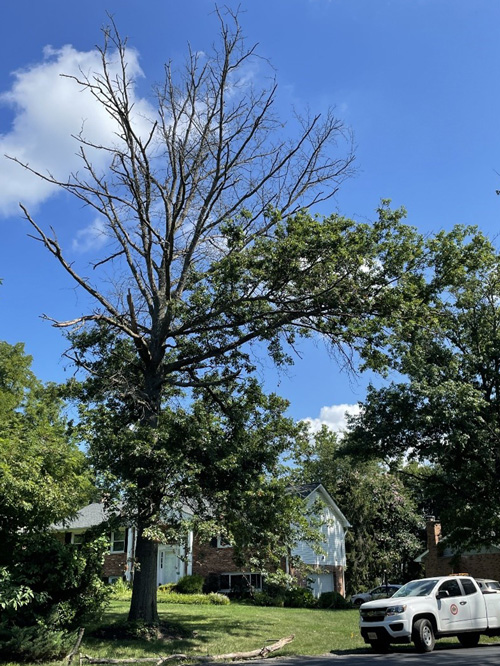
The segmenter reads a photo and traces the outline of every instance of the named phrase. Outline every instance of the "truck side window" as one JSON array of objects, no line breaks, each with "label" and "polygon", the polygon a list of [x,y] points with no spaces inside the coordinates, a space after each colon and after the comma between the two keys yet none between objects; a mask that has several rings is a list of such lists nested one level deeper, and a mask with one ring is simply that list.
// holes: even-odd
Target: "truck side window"
[{"label": "truck side window", "polygon": [[452,580],[445,580],[439,588],[439,591],[446,590],[449,597],[462,596],[462,592],[460,588],[459,584],[457,580],[452,579]]},{"label": "truck side window", "polygon": [[462,578],[464,579],[460,579],[460,581],[464,590],[466,596],[467,595],[473,594],[477,592],[479,592],[478,591],[474,584],[471,580],[467,578]]}]

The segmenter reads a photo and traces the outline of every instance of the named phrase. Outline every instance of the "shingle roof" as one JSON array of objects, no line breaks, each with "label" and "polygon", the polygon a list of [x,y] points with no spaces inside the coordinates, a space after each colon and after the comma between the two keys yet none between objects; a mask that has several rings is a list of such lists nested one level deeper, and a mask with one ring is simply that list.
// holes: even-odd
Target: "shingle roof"
[{"label": "shingle roof", "polygon": [[322,484],[319,483],[310,483],[308,484],[292,485],[289,487],[290,491],[299,496],[303,499],[305,499],[315,490]]},{"label": "shingle roof", "polygon": [[84,529],[97,526],[107,520],[109,516],[105,511],[104,505],[101,503],[93,503],[86,506],[79,511],[75,518],[67,523],[59,523],[55,525],[55,529],[63,529],[67,530]]}]

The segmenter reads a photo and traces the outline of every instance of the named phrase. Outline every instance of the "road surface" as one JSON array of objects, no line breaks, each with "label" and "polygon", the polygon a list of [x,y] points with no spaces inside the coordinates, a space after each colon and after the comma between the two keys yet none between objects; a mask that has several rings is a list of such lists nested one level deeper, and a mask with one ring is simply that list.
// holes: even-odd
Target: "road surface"
[{"label": "road surface", "polygon": [[476,648],[468,649],[448,646],[438,647],[431,653],[419,654],[408,648],[399,649],[395,647],[389,654],[375,654],[368,651],[364,652],[333,654],[321,656],[315,656],[272,658],[245,662],[251,666],[390,666],[500,666],[500,643],[480,645]]}]

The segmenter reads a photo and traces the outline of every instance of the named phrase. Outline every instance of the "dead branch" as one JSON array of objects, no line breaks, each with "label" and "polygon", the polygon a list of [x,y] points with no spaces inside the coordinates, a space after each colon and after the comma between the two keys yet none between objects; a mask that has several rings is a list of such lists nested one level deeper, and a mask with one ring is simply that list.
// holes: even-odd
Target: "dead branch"
[{"label": "dead branch", "polygon": [[167,661],[180,660],[184,660],[188,658],[186,654],[175,654],[164,657],[162,656],[157,657],[143,658],[126,658],[122,659],[102,658],[93,658],[87,655],[81,655],[81,660],[85,660],[88,664],[116,664],[139,663],[155,663],[159,666]]},{"label": "dead branch", "polygon": [[93,658],[87,655],[81,655],[80,661],[84,660],[90,664],[118,664],[141,663],[155,663],[159,666],[167,661],[188,659],[197,661],[201,661],[205,663],[210,662],[224,660],[247,659],[265,658],[270,654],[279,650],[294,640],[294,635],[282,638],[273,644],[248,652],[238,652],[215,655],[211,655],[204,657],[195,657],[182,654],[176,654],[165,657],[133,658],[116,659],[104,658]]},{"label": "dead branch", "polygon": [[212,661],[228,659],[244,659],[265,658],[270,654],[279,650],[294,640],[294,635],[282,638],[275,643],[250,652],[240,652],[209,656],[202,661]]},{"label": "dead branch", "polygon": [[79,629],[77,639],[74,646],[73,647],[72,651],[68,654],[66,658],[68,665],[70,665],[75,655],[78,652],[85,630],[84,626]]}]

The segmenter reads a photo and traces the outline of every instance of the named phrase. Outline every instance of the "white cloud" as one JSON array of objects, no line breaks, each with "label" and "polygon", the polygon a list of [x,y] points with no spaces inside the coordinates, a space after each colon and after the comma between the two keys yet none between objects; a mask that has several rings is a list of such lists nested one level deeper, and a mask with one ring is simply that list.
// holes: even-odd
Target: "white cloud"
[{"label": "white cloud", "polygon": [[338,404],[340,405],[325,406],[321,408],[319,417],[315,418],[307,418],[303,420],[310,425],[309,426],[312,432],[318,432],[324,424],[331,430],[337,432],[342,432],[347,428],[346,413],[355,416],[360,413],[360,409],[359,404]]},{"label": "white cloud", "polygon": [[[82,73],[90,77],[100,70],[100,54],[96,51],[80,52],[67,45],[58,50],[47,47],[44,52],[42,61],[14,73],[14,82],[10,90],[0,94],[0,103],[11,108],[14,115],[10,131],[0,135],[0,181],[2,185],[2,195],[0,199],[0,214],[8,215],[16,211],[19,201],[32,208],[42,203],[56,191],[56,187],[37,178],[15,163],[5,158],[6,154],[17,158],[22,162],[43,173],[49,172],[58,179],[65,180],[70,174],[83,167],[77,154],[78,144],[70,135],[78,135],[84,126],[84,136],[96,143],[108,144],[118,141],[114,133],[116,129],[115,122],[87,90],[83,90],[75,81],[62,75],[82,77]],[[151,114],[148,103],[135,97],[131,88],[137,122],[147,124],[143,117]],[[128,67],[127,72],[133,78],[142,75],[138,62],[138,54],[130,49],[127,53]],[[107,158],[104,152],[95,151],[91,158],[97,169],[105,166]]]},{"label": "white cloud", "polygon": [[90,251],[99,249],[105,245],[107,238],[105,231],[106,230],[106,226],[102,218],[96,218],[91,224],[77,232],[76,237],[73,241],[72,246],[73,250],[78,253],[85,253]]}]

